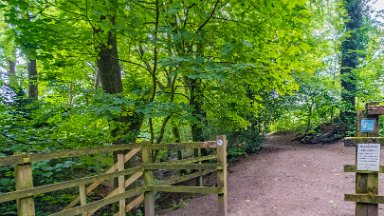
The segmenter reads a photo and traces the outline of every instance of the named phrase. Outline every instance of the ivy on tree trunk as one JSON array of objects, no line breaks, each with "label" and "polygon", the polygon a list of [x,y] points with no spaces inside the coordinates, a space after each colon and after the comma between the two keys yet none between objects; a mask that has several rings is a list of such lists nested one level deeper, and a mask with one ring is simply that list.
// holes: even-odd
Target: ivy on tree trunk
[{"label": "ivy on tree trunk", "polygon": [[342,91],[341,95],[344,108],[341,112],[340,115],[342,121],[347,127],[348,132],[354,131],[356,120],[356,108],[355,108],[357,89],[357,76],[354,71],[358,66],[360,57],[362,57],[361,52],[366,46],[366,33],[363,28],[367,19],[366,10],[367,6],[365,0],[345,0],[345,5],[348,15],[348,20],[345,25],[347,34],[342,44],[342,53],[341,72],[340,70]]},{"label": "ivy on tree trunk", "polygon": [[[95,34],[99,34],[98,37],[102,39],[104,35],[106,38],[105,42],[100,43],[99,46],[97,62],[98,71],[97,71],[100,81],[101,86],[105,93],[113,94],[119,97],[123,90],[122,84],[121,69],[119,63],[116,32],[114,29],[115,22],[118,4],[116,0],[111,0],[109,6],[110,15],[101,15],[100,21],[105,21],[107,18],[111,25],[107,32],[105,32],[100,28],[93,29]],[[113,120],[116,124],[116,128],[112,130],[112,136],[117,138],[114,143],[118,144],[126,142],[129,143],[134,141],[140,129],[144,116],[134,111],[130,115],[125,116],[121,115],[114,118]],[[118,137],[129,134],[128,139],[121,139]]]}]

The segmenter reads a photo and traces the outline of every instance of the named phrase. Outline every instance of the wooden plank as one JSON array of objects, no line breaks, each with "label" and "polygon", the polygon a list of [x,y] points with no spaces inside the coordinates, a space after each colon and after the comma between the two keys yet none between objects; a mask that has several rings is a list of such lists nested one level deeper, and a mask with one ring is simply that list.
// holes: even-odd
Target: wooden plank
[{"label": "wooden plank", "polygon": [[[124,163],[125,163],[131,159],[133,157],[140,151],[141,151],[141,148],[134,148],[124,156]],[[98,180],[96,180],[96,181],[86,188],[86,194],[88,194],[91,192],[103,182],[104,181]],[[71,203],[67,205],[64,209],[72,208],[74,206],[80,201],[79,197],[76,197]],[[104,173],[111,173],[117,170],[117,162]]]},{"label": "wooden plank", "polygon": [[134,167],[136,168],[125,169],[127,170],[115,172],[107,174],[103,174],[82,178],[74,180],[68,181],[36,187],[28,189],[24,189],[6,193],[0,195],[0,203],[3,202],[34,196],[41,194],[68,188],[76,187],[81,184],[88,184],[93,182],[97,180],[106,180],[117,177],[121,175],[127,175],[141,171],[142,171],[142,167]]},{"label": "wooden plank", "polygon": [[[371,194],[378,195],[378,173],[368,173],[367,182],[367,188],[368,194]],[[372,216],[378,216],[378,212],[379,210],[378,204],[366,204],[367,206],[367,215]]]},{"label": "wooden plank", "polygon": [[344,165],[344,172],[350,172],[363,173],[384,173],[384,166],[380,166],[379,169],[379,171],[378,172],[376,171],[363,171],[363,170],[361,171],[357,170],[357,166],[355,165]]},{"label": "wooden plank", "polygon": [[[366,191],[370,194],[378,195],[378,173],[368,173],[367,176],[367,186]],[[368,137],[378,137],[379,135],[379,115],[373,115],[368,112],[370,111],[367,111],[367,117],[371,119],[375,119],[374,132],[370,133],[366,133]],[[378,210],[379,212],[378,204],[365,204],[367,211],[366,215],[369,216],[378,216]],[[369,105],[367,105],[367,110],[368,110]]]},{"label": "wooden plank", "polygon": [[[30,158],[30,161],[33,162],[47,160],[59,159],[63,158],[76,157],[93,154],[114,152],[116,151],[131,150],[135,148],[140,148],[143,144],[138,144],[126,144],[105,146],[93,148],[80,149],[74,150],[66,150],[54,152],[44,153],[31,154],[19,155],[4,157],[0,157],[0,166],[4,166],[16,164],[23,163],[24,158]],[[182,150],[180,149],[207,148],[216,148],[216,141],[208,141],[206,142],[197,142],[185,143],[163,144],[157,144],[153,145],[153,149],[176,149]]]},{"label": "wooden plank", "polygon": [[367,206],[367,216],[378,216],[378,204],[366,204]]},{"label": "wooden plank", "polygon": [[367,105],[366,110],[367,108],[367,115],[383,115],[384,113],[384,106],[382,105]]},{"label": "wooden plank", "polygon": [[365,143],[374,143],[381,144],[382,147],[384,144],[384,137],[347,137],[343,139],[345,147],[355,147],[358,145],[356,144]]},{"label": "wooden plank", "polygon": [[194,158],[187,159],[181,160],[177,160],[165,162],[168,164],[187,164],[199,162],[210,160],[216,159],[218,157],[215,155],[209,155],[207,156],[202,156]]},{"label": "wooden plank", "polygon": [[[118,190],[119,194],[123,194],[125,191],[125,176],[123,175],[119,176],[118,177]],[[124,155],[122,154],[118,154],[117,157],[118,158],[117,165],[118,171],[123,171],[124,169],[124,163],[125,165],[124,159]],[[125,216],[125,208],[126,204],[125,199],[121,199],[119,202],[119,215],[121,216]]]},{"label": "wooden plank", "polygon": [[384,204],[384,196],[375,195],[371,194],[345,194],[344,199],[345,201],[358,202],[363,203],[380,204]]},{"label": "wooden plank", "polygon": [[[80,202],[81,206],[83,206],[87,205],[87,201],[86,198],[87,200],[86,189],[85,184],[80,184],[79,187],[79,192]],[[82,216],[87,216],[89,215],[87,211],[83,213],[82,212]]]},{"label": "wooden plank", "polygon": [[129,187],[129,186],[137,180],[143,175],[143,171],[139,171],[141,172],[138,172],[129,177],[125,182],[125,188]]},{"label": "wooden plank", "polygon": [[145,169],[151,170],[158,169],[193,169],[191,170],[201,169],[214,170],[218,169],[218,165],[214,163],[195,164],[181,164],[163,163],[148,163],[150,164],[145,164],[143,165]]},{"label": "wooden plank", "polygon": [[223,188],[219,187],[213,187],[193,186],[179,186],[161,185],[151,185],[147,187],[146,190],[160,192],[179,193],[192,193],[211,194],[216,194],[223,193]]},{"label": "wooden plank", "polygon": [[77,157],[85,155],[114,152],[116,151],[129,150],[141,147],[141,144],[124,144],[120,145],[105,146],[93,148],[88,148],[73,150],[66,150],[47,153],[29,154],[18,155],[5,157],[0,157],[0,166],[5,166],[15,164],[24,163],[25,158],[29,158],[31,163],[32,162],[56,159],[66,158],[73,157]]},{"label": "wooden plank", "polygon": [[217,163],[223,167],[223,169],[218,169],[217,172],[217,185],[218,187],[222,187],[223,189],[222,193],[218,193],[218,216],[227,216],[228,214],[228,208],[227,187],[227,147],[228,143],[225,135],[222,135],[217,137],[217,141],[218,145],[217,150]]},{"label": "wooden plank", "polygon": [[[133,200],[128,204],[127,205],[125,211],[126,209],[126,213],[127,213],[133,209],[135,207],[142,203],[144,199],[144,194],[142,194]],[[119,216],[119,214],[114,214],[114,216]]]},{"label": "wooden plank", "polygon": [[378,181],[379,183],[378,173],[368,173],[367,186],[367,191],[368,193],[377,195],[378,193]]},{"label": "wooden plank", "polygon": [[51,216],[71,216],[81,214],[84,212],[90,211],[95,208],[100,208],[107,205],[117,202],[122,199],[128,199],[139,195],[143,192],[144,188],[145,187],[142,187],[127,191],[121,194],[119,194],[110,198],[105,198],[88,204],[84,206],[80,206],[65,210],[62,211],[57,213],[51,214]]},{"label": "wooden plank", "polygon": [[[139,172],[138,172],[129,177],[125,182],[125,188],[129,187],[129,186],[143,175],[143,172],[141,171]],[[105,198],[108,198],[116,195],[117,193],[118,195],[118,189],[114,189],[111,193],[106,196]],[[90,213],[91,215],[95,213],[98,209],[99,208],[97,208],[93,209]]]},{"label": "wooden plank", "polygon": [[[199,175],[195,180],[195,185],[198,186],[203,186],[203,180],[202,175]],[[201,148],[197,148],[199,149],[194,149],[194,157],[197,158],[201,158]],[[201,173],[203,171],[200,169],[195,171],[197,171],[197,172]],[[201,162],[198,163],[201,164]]]},{"label": "wooden plank", "polygon": [[180,176],[176,176],[170,179],[165,180],[158,182],[156,182],[156,185],[170,185],[180,183],[188,180],[193,179],[201,175],[205,175],[214,172],[214,170],[205,170],[207,171],[197,172],[191,174]]},{"label": "wooden plank", "polygon": [[[356,173],[356,184],[355,182],[356,193],[366,194],[367,192],[368,173]],[[368,206],[366,203],[362,202],[356,202],[355,212],[355,216],[368,216],[366,214],[368,210]]]},{"label": "wooden plank", "polygon": [[144,194],[141,194],[141,195],[132,201],[128,204],[127,203],[126,209],[125,209],[127,213],[133,209],[133,208],[137,206],[144,201]]},{"label": "wooden plank", "polygon": [[355,216],[377,216],[378,214],[378,204],[360,203],[356,203],[357,205],[356,204]]},{"label": "wooden plank", "polygon": [[152,162],[152,148],[151,144],[146,144],[144,145],[143,146],[142,154],[142,158],[144,165],[144,183],[145,187],[144,198],[144,210],[145,216],[155,216],[155,194],[153,191],[147,190],[149,185],[153,183],[154,176],[153,175],[153,171],[145,167]]},{"label": "wooden plank", "polygon": [[355,212],[355,216],[368,216],[367,213],[368,211],[367,207],[368,207],[367,205],[369,204],[361,203],[356,203]]},{"label": "wooden plank", "polygon": [[[25,161],[26,163],[16,165],[15,173],[16,187],[17,190],[21,190],[26,189],[33,188],[32,166],[29,160],[27,158]],[[21,198],[17,200],[17,212],[19,216],[34,216],[35,214],[34,197],[29,195]]]},{"label": "wooden plank", "polygon": [[176,150],[188,149],[205,148],[216,148],[217,146],[216,141],[208,141],[204,142],[196,142],[182,143],[164,144],[153,144],[152,147],[153,150],[167,149]]}]

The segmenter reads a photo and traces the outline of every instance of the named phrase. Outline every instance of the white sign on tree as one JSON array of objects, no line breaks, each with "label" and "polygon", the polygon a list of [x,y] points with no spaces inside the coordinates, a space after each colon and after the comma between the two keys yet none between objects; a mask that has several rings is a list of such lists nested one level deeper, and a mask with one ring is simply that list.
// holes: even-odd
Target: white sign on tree
[{"label": "white sign on tree", "polygon": [[357,159],[357,170],[372,171],[379,171],[380,157],[380,144],[358,144]]}]

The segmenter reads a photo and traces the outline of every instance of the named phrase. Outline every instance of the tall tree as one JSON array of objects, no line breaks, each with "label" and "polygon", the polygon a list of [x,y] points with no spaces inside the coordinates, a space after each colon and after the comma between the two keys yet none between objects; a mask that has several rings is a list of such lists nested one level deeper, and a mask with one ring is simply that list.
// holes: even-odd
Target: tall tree
[{"label": "tall tree", "polygon": [[[97,41],[97,65],[98,69],[96,77],[99,76],[102,89],[107,93],[120,97],[123,91],[121,71],[121,68],[119,64],[119,59],[117,39],[116,23],[118,7],[118,0],[109,0],[102,3],[102,6],[99,5],[99,10],[103,12],[100,18],[97,26],[93,26]],[[142,115],[134,110],[131,110],[130,114],[123,116],[122,114],[114,119],[115,127],[112,132],[112,135],[117,138],[125,135],[126,133],[131,135],[125,138],[129,140],[120,140],[118,139],[116,143],[127,142],[133,142],[135,139],[140,129],[143,119]]]},{"label": "tall tree", "polygon": [[340,114],[341,119],[344,124],[346,124],[348,131],[354,131],[356,119],[356,110],[357,78],[356,69],[359,65],[359,61],[362,56],[363,51],[367,43],[367,34],[364,28],[366,25],[368,17],[368,8],[367,1],[363,0],[345,0],[345,7],[348,14],[348,19],[345,25],[346,35],[342,45],[342,54],[341,71],[340,69],[342,91],[341,96],[344,107]]},{"label": "tall tree", "polygon": [[[113,94],[118,94],[123,92],[122,86],[121,71],[119,63],[118,56],[116,32],[114,28],[115,24],[117,9],[118,5],[116,0],[109,0],[104,11],[107,13],[100,16],[100,26],[97,26],[94,30],[97,35],[97,38],[101,40],[98,44],[97,61],[97,65],[101,83],[103,89],[106,93]],[[102,29],[101,25],[106,23],[110,25],[106,30]]]},{"label": "tall tree", "polygon": [[30,99],[38,99],[38,76],[37,72],[36,59],[30,59],[27,64],[28,78],[28,95]]}]

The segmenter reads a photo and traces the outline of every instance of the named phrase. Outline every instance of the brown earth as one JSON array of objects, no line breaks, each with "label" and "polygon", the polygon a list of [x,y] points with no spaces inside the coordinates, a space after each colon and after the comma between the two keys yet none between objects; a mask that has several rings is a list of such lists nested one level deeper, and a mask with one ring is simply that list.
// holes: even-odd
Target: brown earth
[{"label": "brown earth", "polygon": [[[353,216],[355,203],[343,201],[344,193],[354,193],[355,173],[343,173],[343,164],[354,164],[355,147],[344,147],[342,142],[324,145],[307,145],[289,141],[293,138],[286,136],[270,136],[262,151],[258,154],[252,155],[242,159],[237,163],[229,168],[228,185],[229,216]],[[202,196],[184,202],[182,208],[160,215],[167,216],[216,216],[217,206],[217,196]],[[384,193],[383,174],[380,178],[380,194]],[[384,209],[380,206],[379,215],[384,215]]]}]

